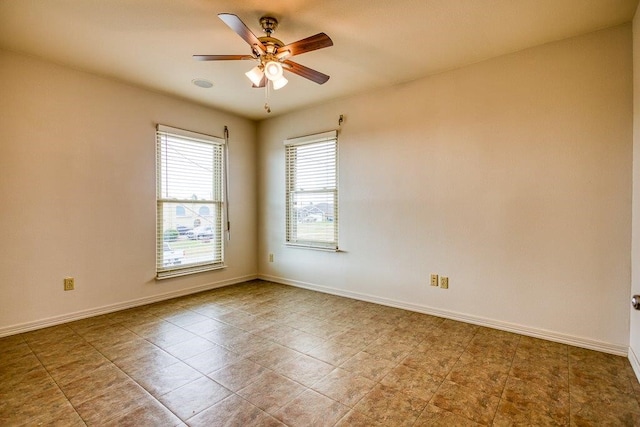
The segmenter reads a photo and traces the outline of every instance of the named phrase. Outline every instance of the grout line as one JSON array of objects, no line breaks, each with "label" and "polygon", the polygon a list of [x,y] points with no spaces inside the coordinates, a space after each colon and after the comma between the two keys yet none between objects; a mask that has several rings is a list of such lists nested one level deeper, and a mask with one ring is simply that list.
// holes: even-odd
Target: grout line
[{"label": "grout line", "polygon": [[[80,414],[70,400],[62,388],[51,374],[40,358],[31,346],[31,345],[24,337],[21,333],[21,337],[29,348],[31,352],[37,359],[41,366],[47,373],[58,389],[62,394],[74,411],[85,425],[86,427],[86,421]],[[79,336],[73,329],[65,325],[65,326],[75,334]]]}]

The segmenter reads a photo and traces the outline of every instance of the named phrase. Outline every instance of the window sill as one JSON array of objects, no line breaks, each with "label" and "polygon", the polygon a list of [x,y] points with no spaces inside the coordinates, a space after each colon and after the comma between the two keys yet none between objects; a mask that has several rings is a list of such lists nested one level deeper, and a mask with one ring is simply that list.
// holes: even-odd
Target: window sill
[{"label": "window sill", "polygon": [[214,264],[212,265],[203,265],[183,268],[179,269],[157,272],[155,279],[157,280],[161,280],[200,273],[205,272],[227,268],[225,264]]},{"label": "window sill", "polygon": [[330,247],[316,246],[308,244],[285,243],[286,248],[287,247],[301,249],[305,249],[321,251],[328,252],[345,252],[336,247]]}]

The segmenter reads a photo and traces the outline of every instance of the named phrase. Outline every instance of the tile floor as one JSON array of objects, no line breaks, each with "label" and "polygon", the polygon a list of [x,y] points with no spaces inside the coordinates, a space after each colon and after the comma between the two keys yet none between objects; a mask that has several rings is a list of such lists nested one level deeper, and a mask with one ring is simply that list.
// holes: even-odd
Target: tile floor
[{"label": "tile floor", "polygon": [[625,358],[373,304],[260,281],[255,281],[0,339],[0,425],[201,426],[330,426],[619,425],[640,426],[640,386]]}]

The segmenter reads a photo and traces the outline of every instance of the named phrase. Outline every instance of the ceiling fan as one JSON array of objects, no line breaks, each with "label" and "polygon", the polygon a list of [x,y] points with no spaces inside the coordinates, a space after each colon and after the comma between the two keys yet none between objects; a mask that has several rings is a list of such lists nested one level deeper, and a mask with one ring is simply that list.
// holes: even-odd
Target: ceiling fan
[{"label": "ceiling fan", "polygon": [[[287,85],[288,81],[283,75],[284,70],[293,73],[319,84],[323,84],[329,80],[330,76],[304,66],[289,59],[293,56],[319,49],[332,46],[334,42],[323,32],[286,45],[281,41],[271,36],[278,26],[278,22],[276,18],[264,16],[259,21],[266,36],[256,37],[237,15],[226,13],[222,13],[217,16],[251,46],[251,55],[193,55],[194,59],[202,61],[241,60],[252,59],[258,61],[258,65],[245,74],[251,81],[254,87],[266,87],[268,95],[269,81],[275,91]],[[265,109],[270,113],[269,105],[265,103]]]}]

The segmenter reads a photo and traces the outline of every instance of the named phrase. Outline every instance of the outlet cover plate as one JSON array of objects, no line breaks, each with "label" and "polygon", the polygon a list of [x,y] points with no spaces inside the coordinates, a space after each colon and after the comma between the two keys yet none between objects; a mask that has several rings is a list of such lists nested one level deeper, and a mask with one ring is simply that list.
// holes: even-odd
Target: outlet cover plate
[{"label": "outlet cover plate", "polygon": [[436,274],[431,274],[430,278],[431,280],[430,282],[431,286],[437,287],[438,285],[438,275]]}]

